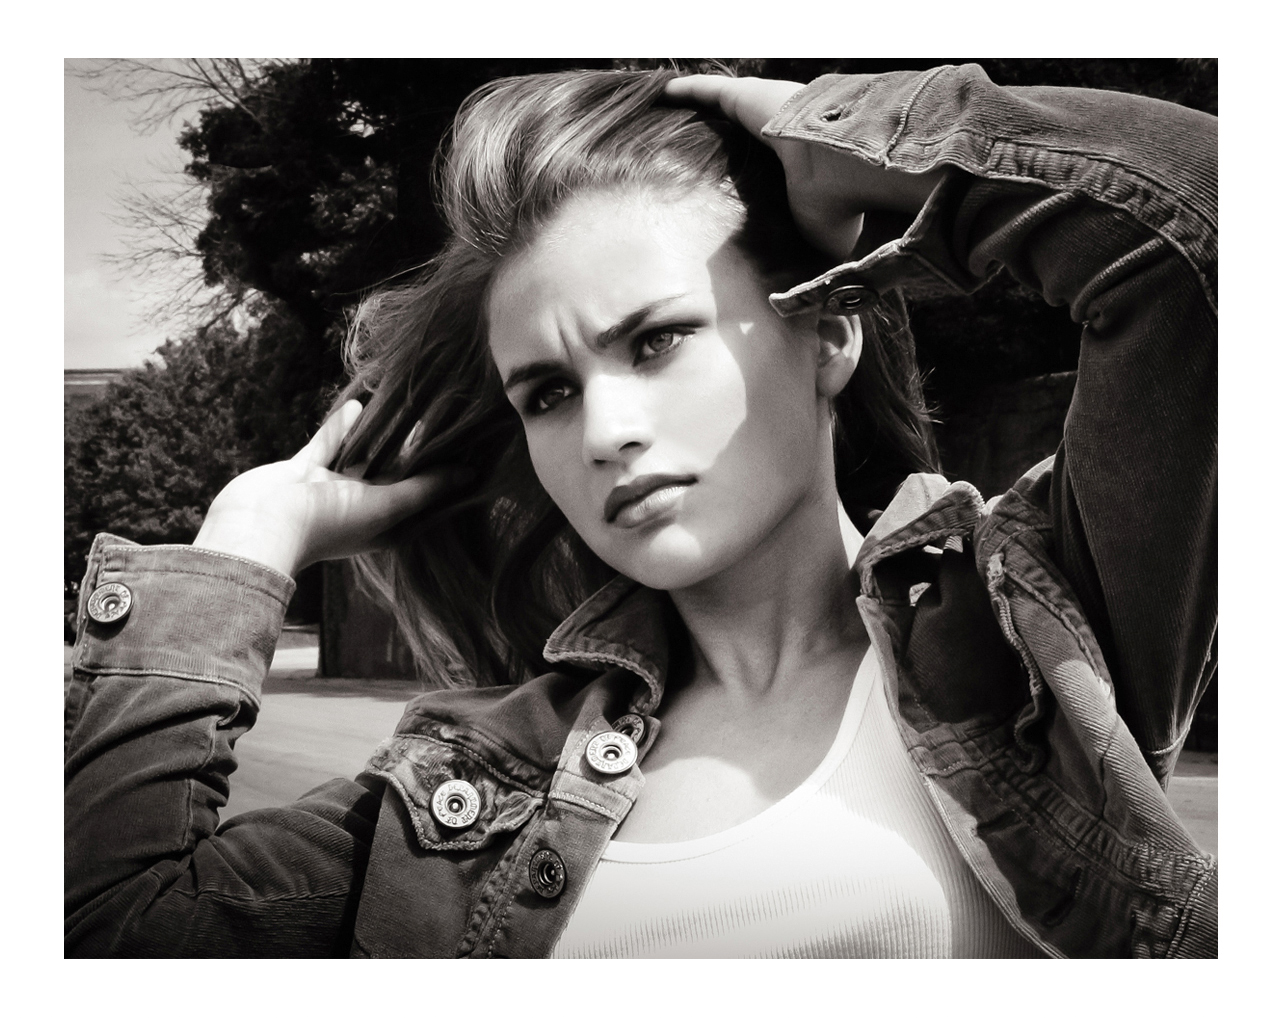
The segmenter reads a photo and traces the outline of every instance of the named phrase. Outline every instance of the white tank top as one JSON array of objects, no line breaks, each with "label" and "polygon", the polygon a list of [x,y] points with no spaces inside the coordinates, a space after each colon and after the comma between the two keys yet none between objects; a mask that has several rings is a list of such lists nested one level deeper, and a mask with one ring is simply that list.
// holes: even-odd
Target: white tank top
[{"label": "white tank top", "polygon": [[877,655],[868,651],[857,672],[836,740],[820,765],[798,788],[750,820],[711,836],[677,843],[610,842],[552,955],[558,957],[1043,957],[1006,921],[965,863],[934,808],[922,779],[905,751],[886,703]]}]

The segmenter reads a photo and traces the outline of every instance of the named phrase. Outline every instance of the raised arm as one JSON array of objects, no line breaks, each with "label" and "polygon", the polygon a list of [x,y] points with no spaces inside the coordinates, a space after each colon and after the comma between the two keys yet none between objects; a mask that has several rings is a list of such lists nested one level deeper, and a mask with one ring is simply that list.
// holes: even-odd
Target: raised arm
[{"label": "raised arm", "polygon": [[[325,467],[360,408],[355,403],[329,421],[299,457],[243,474],[220,495],[196,546],[143,546],[100,534],[91,551],[79,615],[73,679],[67,693],[65,749],[65,870],[66,950],[69,955],[319,956],[347,954],[382,789],[347,780],[331,781],[287,808],[253,811],[218,827],[218,810],[226,804],[236,740],[252,727],[260,706],[260,691],[294,584],[287,573],[311,560],[354,550],[444,487],[440,475],[375,486],[330,473]],[[117,613],[89,610],[95,591],[116,593]]]},{"label": "raised arm", "polygon": [[1171,104],[1126,94],[1075,89],[997,87],[977,65],[873,76],[825,76],[805,88],[794,83],[726,84],[734,79],[679,79],[673,94],[716,103],[762,137],[782,157],[796,219],[817,245],[846,259],[862,212],[886,208],[915,216],[905,235],[774,300],[786,315],[821,302],[836,286],[859,285],[880,292],[895,286],[912,296],[972,291],[1002,267],[1083,324],[1078,380],[1061,447],[1050,469],[1019,487],[1019,495],[1047,511],[1056,560],[1075,589],[1111,666],[1120,712],[1158,773],[1166,773],[1216,665],[1216,118]]}]

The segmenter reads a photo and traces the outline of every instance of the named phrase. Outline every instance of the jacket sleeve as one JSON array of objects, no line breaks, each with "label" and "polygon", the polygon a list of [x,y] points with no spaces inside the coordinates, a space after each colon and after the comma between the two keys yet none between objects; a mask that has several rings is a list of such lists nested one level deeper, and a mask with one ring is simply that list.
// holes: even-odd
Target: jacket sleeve
[{"label": "jacket sleeve", "polygon": [[[217,827],[217,810],[226,804],[235,741],[253,725],[260,703],[259,695],[294,582],[249,560],[183,546],[142,547],[102,534],[93,545],[82,594],[72,678],[66,697],[65,758],[65,952],[70,956],[346,956],[381,791],[340,779],[321,786],[288,808],[253,811]],[[105,625],[90,618],[85,608],[94,588],[107,583],[125,584],[133,601],[125,617]]]},{"label": "jacket sleeve", "polygon": [[1120,713],[1162,779],[1175,757],[1216,664],[1216,455],[1217,205],[1216,118],[1157,100],[1097,90],[997,87],[974,64],[919,73],[822,77],[789,102],[764,133],[831,146],[872,164],[912,172],[951,167],[906,234],[773,300],[784,314],[816,304],[835,286],[858,284],[879,291],[897,287],[911,297],[972,291],[1002,267],[1083,325],[1076,387],[1058,452],[1047,469],[1029,474],[1009,496],[1028,499],[1047,515],[1055,560],[1078,596],[1110,667]]}]

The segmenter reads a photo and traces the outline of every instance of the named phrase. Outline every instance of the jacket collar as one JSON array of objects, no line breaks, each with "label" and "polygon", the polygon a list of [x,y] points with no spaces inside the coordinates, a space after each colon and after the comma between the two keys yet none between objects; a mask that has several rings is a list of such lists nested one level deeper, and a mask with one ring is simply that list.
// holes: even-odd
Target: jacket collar
[{"label": "jacket collar", "polygon": [[[642,683],[629,708],[639,714],[651,714],[660,702],[669,668],[673,634],[681,631],[677,612],[668,595],[621,575],[614,578],[580,605],[550,635],[543,650],[547,662],[593,667],[620,667],[638,676]],[[982,502],[974,487],[961,481],[951,484],[939,475],[915,474],[907,478],[869,532],[854,563],[862,593],[874,594],[872,571],[877,562],[908,547],[971,530],[982,513]]]},{"label": "jacket collar", "polygon": [[878,563],[905,550],[964,536],[971,536],[987,508],[975,486],[961,480],[951,483],[939,475],[919,473],[910,476],[903,482],[887,509],[870,530],[858,554],[854,565],[861,593],[868,596],[877,596],[874,568]]},{"label": "jacket collar", "polygon": [[670,662],[670,640],[677,614],[667,593],[647,587],[621,574],[593,594],[557,627],[545,643],[544,656],[548,662],[593,666],[621,667],[637,675],[645,685],[633,699],[631,711],[650,715],[659,704]]}]

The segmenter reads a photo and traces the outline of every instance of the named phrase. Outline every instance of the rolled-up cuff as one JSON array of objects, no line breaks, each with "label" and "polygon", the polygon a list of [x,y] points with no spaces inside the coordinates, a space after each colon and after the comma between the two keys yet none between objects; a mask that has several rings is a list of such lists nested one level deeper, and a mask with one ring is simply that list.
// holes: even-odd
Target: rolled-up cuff
[{"label": "rolled-up cuff", "polygon": [[[279,636],[286,607],[295,589],[295,581],[271,568],[240,557],[184,545],[141,546],[110,534],[99,534],[92,547],[81,594],[73,668],[89,674],[157,675],[236,684],[257,699]],[[129,590],[129,612],[113,621],[95,621],[88,608],[94,590],[108,583],[123,584]]]},{"label": "rolled-up cuff", "polygon": [[1174,944],[1171,956],[1181,958],[1218,958],[1218,872],[1215,863],[1211,870],[1197,886],[1187,903],[1187,915],[1181,932]]}]

